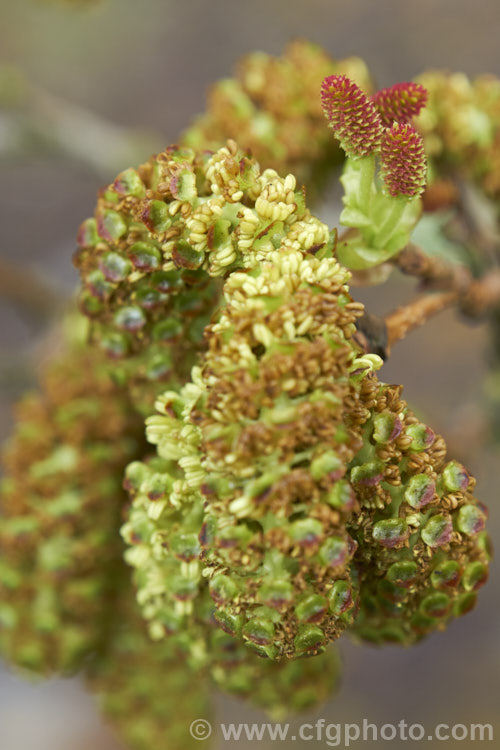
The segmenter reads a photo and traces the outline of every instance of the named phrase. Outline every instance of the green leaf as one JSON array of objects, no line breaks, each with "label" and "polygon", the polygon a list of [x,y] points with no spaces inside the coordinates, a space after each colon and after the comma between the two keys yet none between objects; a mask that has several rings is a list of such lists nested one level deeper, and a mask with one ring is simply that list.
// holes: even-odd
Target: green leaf
[{"label": "green leaf", "polygon": [[340,223],[345,226],[358,228],[371,226],[372,222],[371,218],[364,213],[359,209],[349,207],[345,207],[340,216]]},{"label": "green leaf", "polygon": [[408,200],[390,197],[384,193],[381,186],[373,178],[373,165],[365,159],[355,161],[347,159],[341,181],[346,192],[343,198],[344,207],[339,220],[344,225],[359,230],[359,234],[355,234],[339,244],[337,248],[337,255],[341,263],[352,270],[363,270],[385,262],[406,246],[422,212],[421,200]]},{"label": "green leaf", "polygon": [[438,257],[455,264],[468,264],[468,258],[467,253],[464,247],[458,243],[451,240],[446,236],[445,230],[453,215],[453,211],[443,211],[424,214],[413,231],[411,239],[416,244],[424,250],[426,254],[432,257]]}]

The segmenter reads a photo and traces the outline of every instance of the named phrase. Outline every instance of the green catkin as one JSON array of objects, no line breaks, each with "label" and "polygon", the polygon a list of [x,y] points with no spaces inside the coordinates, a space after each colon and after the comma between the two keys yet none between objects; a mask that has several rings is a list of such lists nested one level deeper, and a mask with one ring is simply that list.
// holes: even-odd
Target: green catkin
[{"label": "green catkin", "polygon": [[485,528],[486,511],[473,495],[475,482],[462,465],[447,458],[445,441],[417,419],[400,397],[401,387],[374,383],[364,394],[371,415],[364,425],[365,445],[350,467],[350,480],[362,510],[348,530],[359,545],[354,560],[360,583],[360,609],[351,632],[358,638],[376,643],[393,642],[410,645],[435,630],[442,630],[455,618],[467,613],[475,606],[478,589],[486,582],[491,551]]},{"label": "green catkin", "polygon": [[17,408],[17,427],[2,456],[5,474],[2,481],[0,539],[0,652],[10,662],[38,674],[68,674],[78,671],[104,640],[112,618],[114,590],[122,574],[122,551],[117,530],[126,497],[121,486],[121,474],[132,457],[143,452],[141,419],[132,411],[125,391],[111,383],[103,356],[83,348],[75,348],[53,363],[44,375],[40,392],[25,397]]},{"label": "green catkin", "polygon": [[[209,690],[214,688],[236,698],[245,699],[255,706],[262,709],[275,721],[283,719],[288,714],[304,711],[317,706],[329,698],[338,687],[341,667],[338,653],[331,648],[315,659],[288,660],[279,663],[262,658],[251,652],[237,639],[223,632],[213,619],[213,604],[206,592],[196,603],[196,611],[187,628],[157,643],[150,640],[139,610],[131,604],[124,588],[118,602],[117,625],[107,647],[93,663],[87,675],[89,687],[96,693],[104,712],[112,722],[119,735],[139,750],[154,742],[155,747],[183,747],[191,721],[210,715]],[[148,697],[155,684],[157,698],[149,702]]]},{"label": "green catkin", "polygon": [[260,658],[241,646],[231,637],[219,632],[216,640],[212,647],[219,658],[214,659],[210,670],[210,674],[215,685],[221,691],[245,700],[262,709],[275,721],[281,721],[291,714],[316,708],[333,695],[338,687],[340,679],[340,659],[336,650],[331,647],[321,654],[313,657],[278,662]]},{"label": "green catkin", "polygon": [[131,604],[127,595],[119,608],[120,622],[106,652],[91,669],[87,678],[90,689],[96,694],[100,708],[120,739],[132,750],[191,750],[198,745],[198,740],[191,735],[190,728],[193,722],[210,719],[211,709],[206,680],[186,664],[185,654],[175,639],[154,643],[149,638],[140,615]]}]

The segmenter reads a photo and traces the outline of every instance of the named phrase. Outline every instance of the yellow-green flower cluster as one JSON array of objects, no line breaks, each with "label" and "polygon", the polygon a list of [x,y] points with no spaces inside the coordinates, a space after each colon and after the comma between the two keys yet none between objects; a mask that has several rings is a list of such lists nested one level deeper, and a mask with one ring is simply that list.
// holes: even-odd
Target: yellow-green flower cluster
[{"label": "yellow-green flower cluster", "polygon": [[149,419],[158,426],[150,425],[150,439],[157,441],[159,456],[168,455],[166,459],[154,458],[145,463],[135,462],[127,467],[125,483],[133,502],[121,535],[130,547],[125,554],[125,560],[136,569],[135,582],[138,589],[138,599],[147,620],[151,621],[150,634],[156,641],[167,635],[184,633],[187,622],[192,622],[200,613],[193,611],[203,587],[199,557],[201,550],[198,537],[203,520],[203,503],[192,466],[193,458],[199,463],[196,457],[197,438],[195,428],[185,427],[180,419],[184,406],[182,397],[172,392],[161,399],[162,416]]},{"label": "yellow-green flower cluster", "polygon": [[319,258],[307,252],[281,247],[247,273],[234,273],[224,287],[225,308],[208,332],[209,349],[201,371],[206,385],[189,417],[198,428],[201,442],[200,462],[205,474],[199,489],[206,501],[205,520],[201,534],[202,558],[221,628],[240,637],[257,652],[276,659],[321,652],[327,642],[337,638],[353,614],[355,596],[348,573],[355,548],[345,525],[355,510],[355,499],[343,478],[349,461],[361,445],[359,432],[352,424],[351,413],[356,411],[359,386],[378,358],[360,358],[351,338],[360,306],[351,301],[346,283],[348,276],[332,257]]},{"label": "yellow-green flower cluster", "polygon": [[41,393],[26,396],[17,409],[17,428],[3,454],[5,475],[1,485],[0,562],[0,653],[12,663],[40,674],[76,672],[103,642],[112,619],[114,590],[121,575],[122,548],[117,533],[125,498],[121,477],[126,464],[143,450],[141,419],[131,408],[125,391],[111,383],[102,355],[82,349],[71,351],[50,367],[44,377]]},{"label": "yellow-green flower cluster", "polygon": [[[158,460],[129,467],[126,481],[134,501],[123,535],[131,547],[125,557],[136,568],[140,602],[155,638],[184,628],[208,579],[217,619],[224,630],[245,640],[256,652],[275,658],[319,652],[344,629],[354,610],[355,593],[349,581],[349,569],[355,546],[346,531],[346,522],[353,512],[355,500],[343,478],[347,465],[362,444],[358,427],[350,425],[357,416],[359,390],[366,374],[381,361],[376,357],[362,356],[351,340],[362,306],[351,301],[346,283],[350,275],[333,258],[333,240],[326,227],[309,214],[291,176],[284,178],[267,169],[262,175],[254,162],[247,185],[234,184],[241,155],[224,148],[212,156],[204,169],[214,193],[238,204],[238,223],[233,233],[240,244],[236,267],[224,284],[219,317],[207,329],[208,353],[181,392],[166,392],[157,402],[158,415],[147,420],[149,440],[158,445]],[[210,252],[205,250],[204,263],[210,273]]]}]

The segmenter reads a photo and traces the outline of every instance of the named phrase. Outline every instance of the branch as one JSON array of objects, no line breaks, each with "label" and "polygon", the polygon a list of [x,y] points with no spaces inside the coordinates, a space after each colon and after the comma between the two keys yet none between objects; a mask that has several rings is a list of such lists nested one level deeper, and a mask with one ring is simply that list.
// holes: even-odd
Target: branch
[{"label": "branch", "polygon": [[463,313],[469,317],[474,318],[484,318],[496,309],[500,307],[500,268],[494,268],[480,279],[471,281],[467,288],[463,290],[460,299],[460,308]]},{"label": "branch", "polygon": [[451,306],[457,302],[459,294],[455,291],[446,291],[421,297],[407,305],[398,309],[386,316],[385,321],[387,332],[387,348],[389,352],[393,344],[402,339],[411,331],[424,324],[427,320],[443,310]]},{"label": "branch", "polygon": [[439,258],[427,255],[421,248],[410,242],[393,260],[394,265],[405,274],[419,278],[425,288],[447,290],[464,291],[471,283],[473,278],[469,269],[463,265],[453,264]]},{"label": "branch", "polygon": [[19,156],[30,152],[59,155],[83,163],[102,179],[107,181],[122,169],[124,165],[140,163],[148,154],[159,149],[162,142],[160,135],[117,125],[82,106],[53,95],[42,88],[25,80],[20,71],[0,64],[0,158],[5,159]]},{"label": "branch", "polygon": [[[493,269],[481,279],[475,280],[469,275],[462,274],[459,269],[450,276],[445,273],[441,260],[434,264],[434,259],[429,259],[425,256],[424,261],[430,261],[429,269],[436,273],[431,275],[434,284],[441,283],[451,288],[427,294],[392,312],[383,318],[367,313],[359,320],[356,340],[365,351],[376,353],[386,359],[389,355],[392,346],[418,327],[440,312],[455,305],[469,318],[478,319],[484,318],[500,307],[500,269]],[[420,251],[416,255],[410,252],[405,261],[420,260]]]}]

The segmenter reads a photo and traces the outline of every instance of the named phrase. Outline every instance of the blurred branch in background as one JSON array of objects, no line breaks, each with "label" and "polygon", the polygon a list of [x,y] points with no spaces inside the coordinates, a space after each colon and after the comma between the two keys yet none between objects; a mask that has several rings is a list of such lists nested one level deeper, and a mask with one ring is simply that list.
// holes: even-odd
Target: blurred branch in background
[{"label": "blurred branch in background", "polygon": [[0,64],[0,160],[8,160],[34,154],[64,157],[82,163],[101,178],[108,180],[126,164],[138,164],[152,151],[158,151],[164,144],[160,134],[121,127],[80,106],[53,95],[29,81],[18,68]]},{"label": "blurred branch in background", "polygon": [[63,290],[50,286],[36,275],[32,270],[23,268],[0,257],[0,297],[4,298],[13,304],[30,319],[34,319],[38,323],[45,323],[55,318],[57,314],[66,308],[68,302],[67,295]]}]

